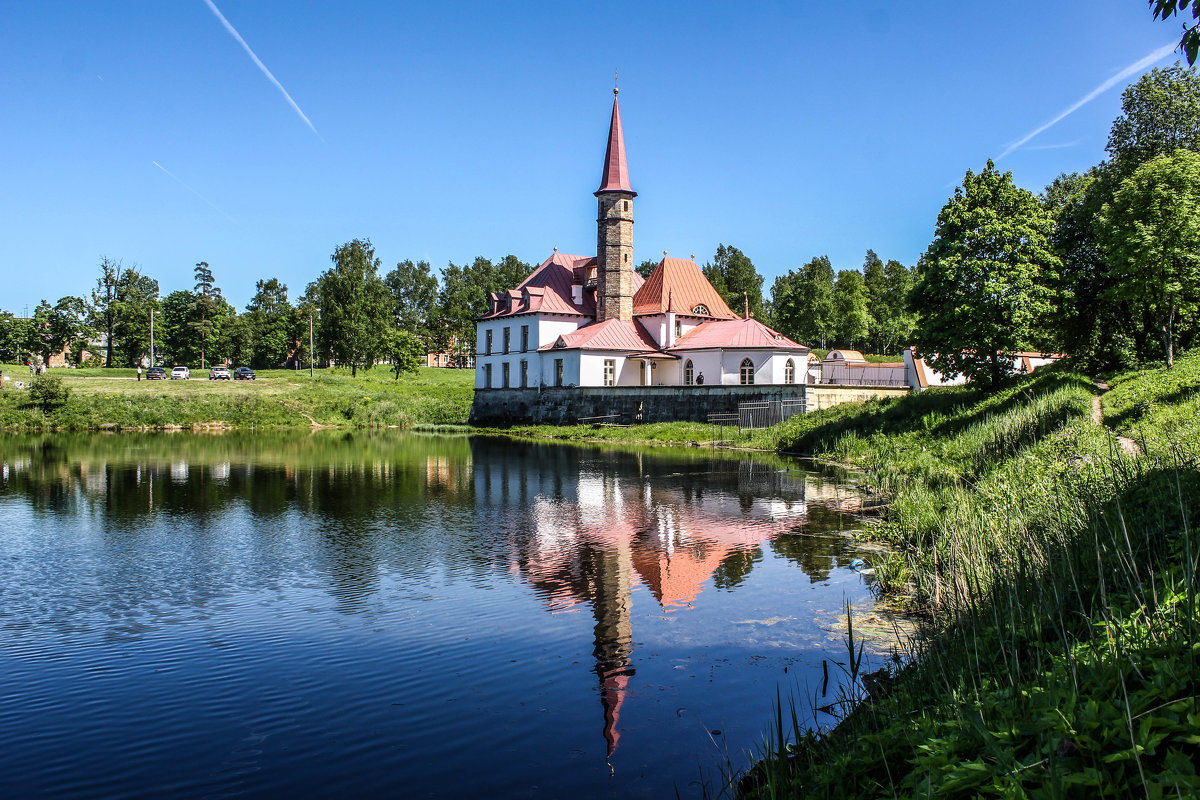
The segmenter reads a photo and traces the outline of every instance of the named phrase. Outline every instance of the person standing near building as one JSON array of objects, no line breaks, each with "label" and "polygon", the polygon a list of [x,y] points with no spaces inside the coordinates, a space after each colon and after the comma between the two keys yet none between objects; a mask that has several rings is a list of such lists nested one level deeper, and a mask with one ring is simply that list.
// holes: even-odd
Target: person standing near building
[{"label": "person standing near building", "polygon": [[142,380],[142,367],[140,363],[139,363],[136,370],[137,374],[137,380],[140,381]]}]

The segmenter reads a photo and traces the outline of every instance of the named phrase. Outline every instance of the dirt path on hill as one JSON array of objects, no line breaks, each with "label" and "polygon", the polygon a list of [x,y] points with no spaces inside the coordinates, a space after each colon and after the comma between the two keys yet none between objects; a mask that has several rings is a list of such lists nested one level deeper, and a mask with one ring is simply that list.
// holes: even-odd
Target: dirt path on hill
[{"label": "dirt path on hill", "polygon": [[[1142,451],[1140,446],[1132,439],[1114,433],[1122,450],[1125,454],[1132,456],[1140,455]],[[1092,398],[1092,413],[1091,418],[1094,423],[1098,425],[1104,425],[1101,397],[1097,395]],[[1108,391],[1110,387],[1104,383],[1096,382],[1095,386],[1102,393]]]}]

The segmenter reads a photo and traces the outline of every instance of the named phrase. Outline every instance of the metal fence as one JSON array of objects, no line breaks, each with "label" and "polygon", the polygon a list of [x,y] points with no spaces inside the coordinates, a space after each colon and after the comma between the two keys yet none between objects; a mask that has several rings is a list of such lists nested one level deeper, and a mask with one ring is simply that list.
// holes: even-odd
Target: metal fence
[{"label": "metal fence", "polygon": [[739,430],[749,430],[766,428],[784,421],[792,416],[806,412],[806,399],[790,399],[786,400],[756,401],[741,402],[738,406],[738,420]]}]

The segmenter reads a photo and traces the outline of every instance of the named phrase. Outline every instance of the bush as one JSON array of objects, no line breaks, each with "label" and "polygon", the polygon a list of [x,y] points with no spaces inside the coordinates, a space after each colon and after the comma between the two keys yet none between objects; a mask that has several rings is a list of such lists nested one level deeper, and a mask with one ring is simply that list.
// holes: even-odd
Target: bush
[{"label": "bush", "polygon": [[64,384],[62,378],[56,375],[43,374],[34,380],[29,388],[29,396],[32,403],[40,407],[45,411],[49,412],[53,407],[65,404],[69,395],[69,390]]}]

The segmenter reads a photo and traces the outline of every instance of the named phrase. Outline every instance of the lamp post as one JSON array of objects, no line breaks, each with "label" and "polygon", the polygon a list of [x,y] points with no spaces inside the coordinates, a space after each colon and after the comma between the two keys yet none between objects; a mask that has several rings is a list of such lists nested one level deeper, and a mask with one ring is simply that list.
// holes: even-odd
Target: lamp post
[{"label": "lamp post", "polygon": [[155,309],[151,308],[150,312],[150,367],[156,366],[154,348],[154,321]]},{"label": "lamp post", "polygon": [[320,313],[320,308],[318,307],[311,311],[309,317],[310,325],[310,378],[313,377],[313,362],[315,356],[313,342],[313,312]]}]

